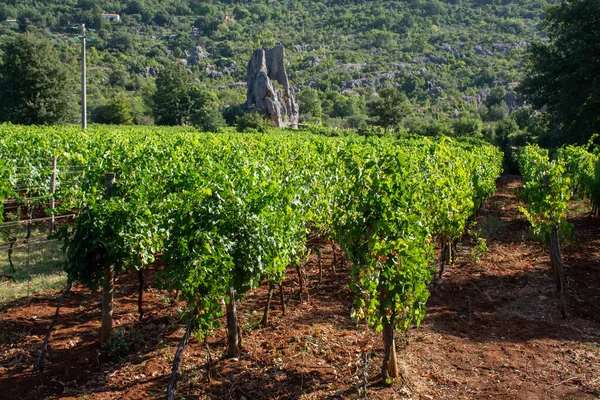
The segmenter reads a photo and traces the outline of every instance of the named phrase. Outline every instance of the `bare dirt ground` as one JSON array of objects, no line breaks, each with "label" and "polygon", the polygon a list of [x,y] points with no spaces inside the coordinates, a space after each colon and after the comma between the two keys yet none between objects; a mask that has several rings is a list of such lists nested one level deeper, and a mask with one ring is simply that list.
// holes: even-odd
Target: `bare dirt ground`
[{"label": "bare dirt ground", "polygon": [[[428,314],[421,326],[399,337],[399,358],[408,381],[388,388],[381,385],[379,374],[382,352],[380,335],[353,321],[349,316],[352,302],[347,269],[338,264],[335,274],[332,270],[333,256],[330,245],[323,249],[325,268],[323,280],[319,285],[315,254],[307,264],[309,297],[299,301],[297,275],[290,269],[285,285],[287,312],[284,317],[275,292],[269,326],[259,326],[268,291],[264,285],[250,293],[240,307],[244,352],[238,359],[222,359],[227,346],[224,328],[218,330],[204,342],[192,337],[184,355],[183,370],[176,399],[364,399],[363,384],[367,377],[367,398],[386,399],[600,399],[600,219],[580,212],[573,219],[577,236],[563,249],[568,278],[570,319],[562,321],[553,292],[553,281],[547,249],[529,236],[527,222],[517,209],[520,201],[515,193],[521,183],[517,176],[505,176],[499,181],[497,193],[487,201],[478,218],[478,228],[489,249],[477,263],[473,256],[474,235],[466,236],[459,250],[457,263],[446,268],[443,282],[432,294],[428,304]],[[183,305],[173,301],[173,295],[148,286],[144,294],[145,317],[140,323],[137,313],[137,278],[132,274],[118,278],[115,305],[115,327],[124,334],[121,347],[131,346],[119,360],[109,360],[99,352],[100,294],[78,286],[66,300],[49,348],[44,376],[32,372],[44,336],[53,315],[59,293],[53,292],[14,301],[0,308],[0,399],[119,399],[164,398],[174,353],[185,326],[180,317]],[[210,383],[206,377],[207,351],[211,354]],[[146,281],[151,281],[152,271],[146,272]]]}]

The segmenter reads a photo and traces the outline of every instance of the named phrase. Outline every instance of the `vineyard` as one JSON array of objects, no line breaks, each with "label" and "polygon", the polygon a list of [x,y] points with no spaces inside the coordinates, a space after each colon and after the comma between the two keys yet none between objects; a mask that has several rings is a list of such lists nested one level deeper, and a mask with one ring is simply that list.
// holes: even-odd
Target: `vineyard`
[{"label": "vineyard", "polygon": [[[241,323],[239,314],[258,293],[263,294],[258,325],[266,329],[274,323],[269,314],[277,302],[283,318],[292,298],[299,308],[315,303],[314,290],[344,284],[354,328],[380,340],[360,348],[364,372],[372,361],[377,363],[381,385],[410,386],[410,377],[396,352],[408,329],[423,322],[431,291],[443,293],[453,284],[446,277],[454,274],[464,255],[461,245],[466,235],[476,242],[471,255],[484,252],[485,240],[477,238],[473,228],[494,190],[501,172],[503,155],[494,147],[475,141],[458,141],[445,138],[367,138],[353,135],[329,137],[302,132],[200,134],[184,128],[145,128],[95,127],[84,133],[72,127],[29,128],[4,124],[0,129],[0,197],[2,201],[0,251],[8,254],[7,284],[17,270],[32,268],[36,246],[44,248],[42,258],[62,266],[66,274],[63,291],[52,298],[57,311],[39,338],[37,358],[26,368],[43,378],[47,359],[52,360],[52,337],[61,331],[61,304],[69,304],[85,290],[101,295],[95,344],[99,369],[136,340],[113,328],[115,312],[132,305],[120,303],[118,281],[137,286],[135,304],[140,326],[154,323],[156,292],[168,297],[178,306],[174,323],[185,326],[158,397],[178,398],[178,381],[185,378],[186,346],[193,336],[206,346],[206,356],[190,362],[206,365],[206,379],[210,382],[212,359],[209,341],[224,330],[223,359],[241,360],[250,353],[245,344],[247,324]],[[565,147],[550,157],[547,151],[529,145],[519,150],[518,159],[524,182],[521,210],[530,222],[534,237],[550,243],[550,259],[557,285],[558,303],[564,318],[569,315],[567,288],[560,243],[571,239],[572,225],[567,219],[570,197],[589,198],[597,215],[600,189],[600,162],[597,154],[583,147]],[[234,395],[232,383],[229,398],[260,398],[240,392]],[[367,396],[369,381],[366,372],[359,392]],[[13,263],[17,251],[26,253],[20,266]],[[547,306],[558,308],[550,299]],[[272,301],[277,291],[280,301]]]}]

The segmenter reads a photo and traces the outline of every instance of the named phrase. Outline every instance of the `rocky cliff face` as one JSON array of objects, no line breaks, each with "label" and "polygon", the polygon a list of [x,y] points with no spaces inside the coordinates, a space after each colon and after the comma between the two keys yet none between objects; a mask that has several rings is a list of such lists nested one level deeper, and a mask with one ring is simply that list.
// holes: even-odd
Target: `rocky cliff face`
[{"label": "rocky cliff face", "polygon": [[247,68],[247,107],[254,106],[268,117],[276,127],[298,127],[299,111],[295,96],[289,82],[284,66],[284,48],[279,45],[271,49],[255,49]]}]

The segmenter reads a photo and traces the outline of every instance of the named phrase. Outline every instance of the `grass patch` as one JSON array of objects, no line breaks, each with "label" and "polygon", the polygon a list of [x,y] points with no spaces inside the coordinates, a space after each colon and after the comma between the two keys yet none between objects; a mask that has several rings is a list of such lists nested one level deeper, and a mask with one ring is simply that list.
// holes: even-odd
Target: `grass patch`
[{"label": "grass patch", "polygon": [[61,289],[65,285],[66,279],[62,263],[64,259],[60,241],[46,241],[47,227],[37,227],[32,230],[31,245],[27,246],[25,240],[26,230],[25,226],[20,226],[11,234],[18,239],[12,254],[12,259],[15,271],[11,271],[8,255],[7,244],[4,237],[0,246],[0,274],[12,277],[14,281],[6,279],[0,280],[0,306],[14,299],[28,296],[45,291]]}]

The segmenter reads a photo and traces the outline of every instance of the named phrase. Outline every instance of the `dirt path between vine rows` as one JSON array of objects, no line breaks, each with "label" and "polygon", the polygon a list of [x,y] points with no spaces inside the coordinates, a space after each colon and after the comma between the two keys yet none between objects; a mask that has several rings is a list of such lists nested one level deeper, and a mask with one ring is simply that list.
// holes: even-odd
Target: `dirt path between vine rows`
[{"label": "dirt path between vine rows", "polygon": [[[299,281],[291,268],[285,283],[287,314],[283,317],[277,295],[273,301],[270,324],[263,328],[259,324],[268,291],[264,285],[250,293],[240,305],[240,316],[244,337],[244,353],[237,359],[222,359],[227,341],[223,327],[203,341],[192,338],[185,353],[178,399],[362,399],[365,376],[368,399],[600,399],[600,219],[581,211],[581,204],[574,204],[576,237],[564,249],[568,278],[570,319],[561,320],[553,292],[553,281],[546,247],[531,238],[525,218],[518,212],[520,179],[514,175],[500,178],[497,191],[485,204],[477,219],[481,237],[486,238],[489,251],[476,260],[472,253],[475,237],[467,235],[459,249],[457,263],[446,268],[443,282],[430,296],[427,316],[420,327],[411,329],[405,337],[399,337],[399,356],[408,382],[388,388],[381,385],[379,371],[382,357],[381,336],[349,318],[353,295],[348,288],[348,269],[338,264],[334,274],[332,246],[315,243],[323,248],[324,266],[323,282],[318,282],[317,256],[313,254],[306,265],[309,295],[301,301],[297,294]],[[114,342],[113,350],[122,350],[121,359],[109,360],[99,352],[100,295],[78,285],[66,300],[57,329],[51,341],[44,377],[32,372],[47,327],[56,307],[57,292],[16,300],[0,308],[0,399],[164,399],[173,356],[185,326],[180,317],[183,304],[174,301],[173,296],[148,285],[143,296],[146,313],[142,322],[137,321],[136,276],[132,274],[118,278],[115,305],[115,325],[124,338]],[[210,383],[206,378],[206,352],[211,354]],[[152,281],[153,270],[147,271],[146,281]]]}]

